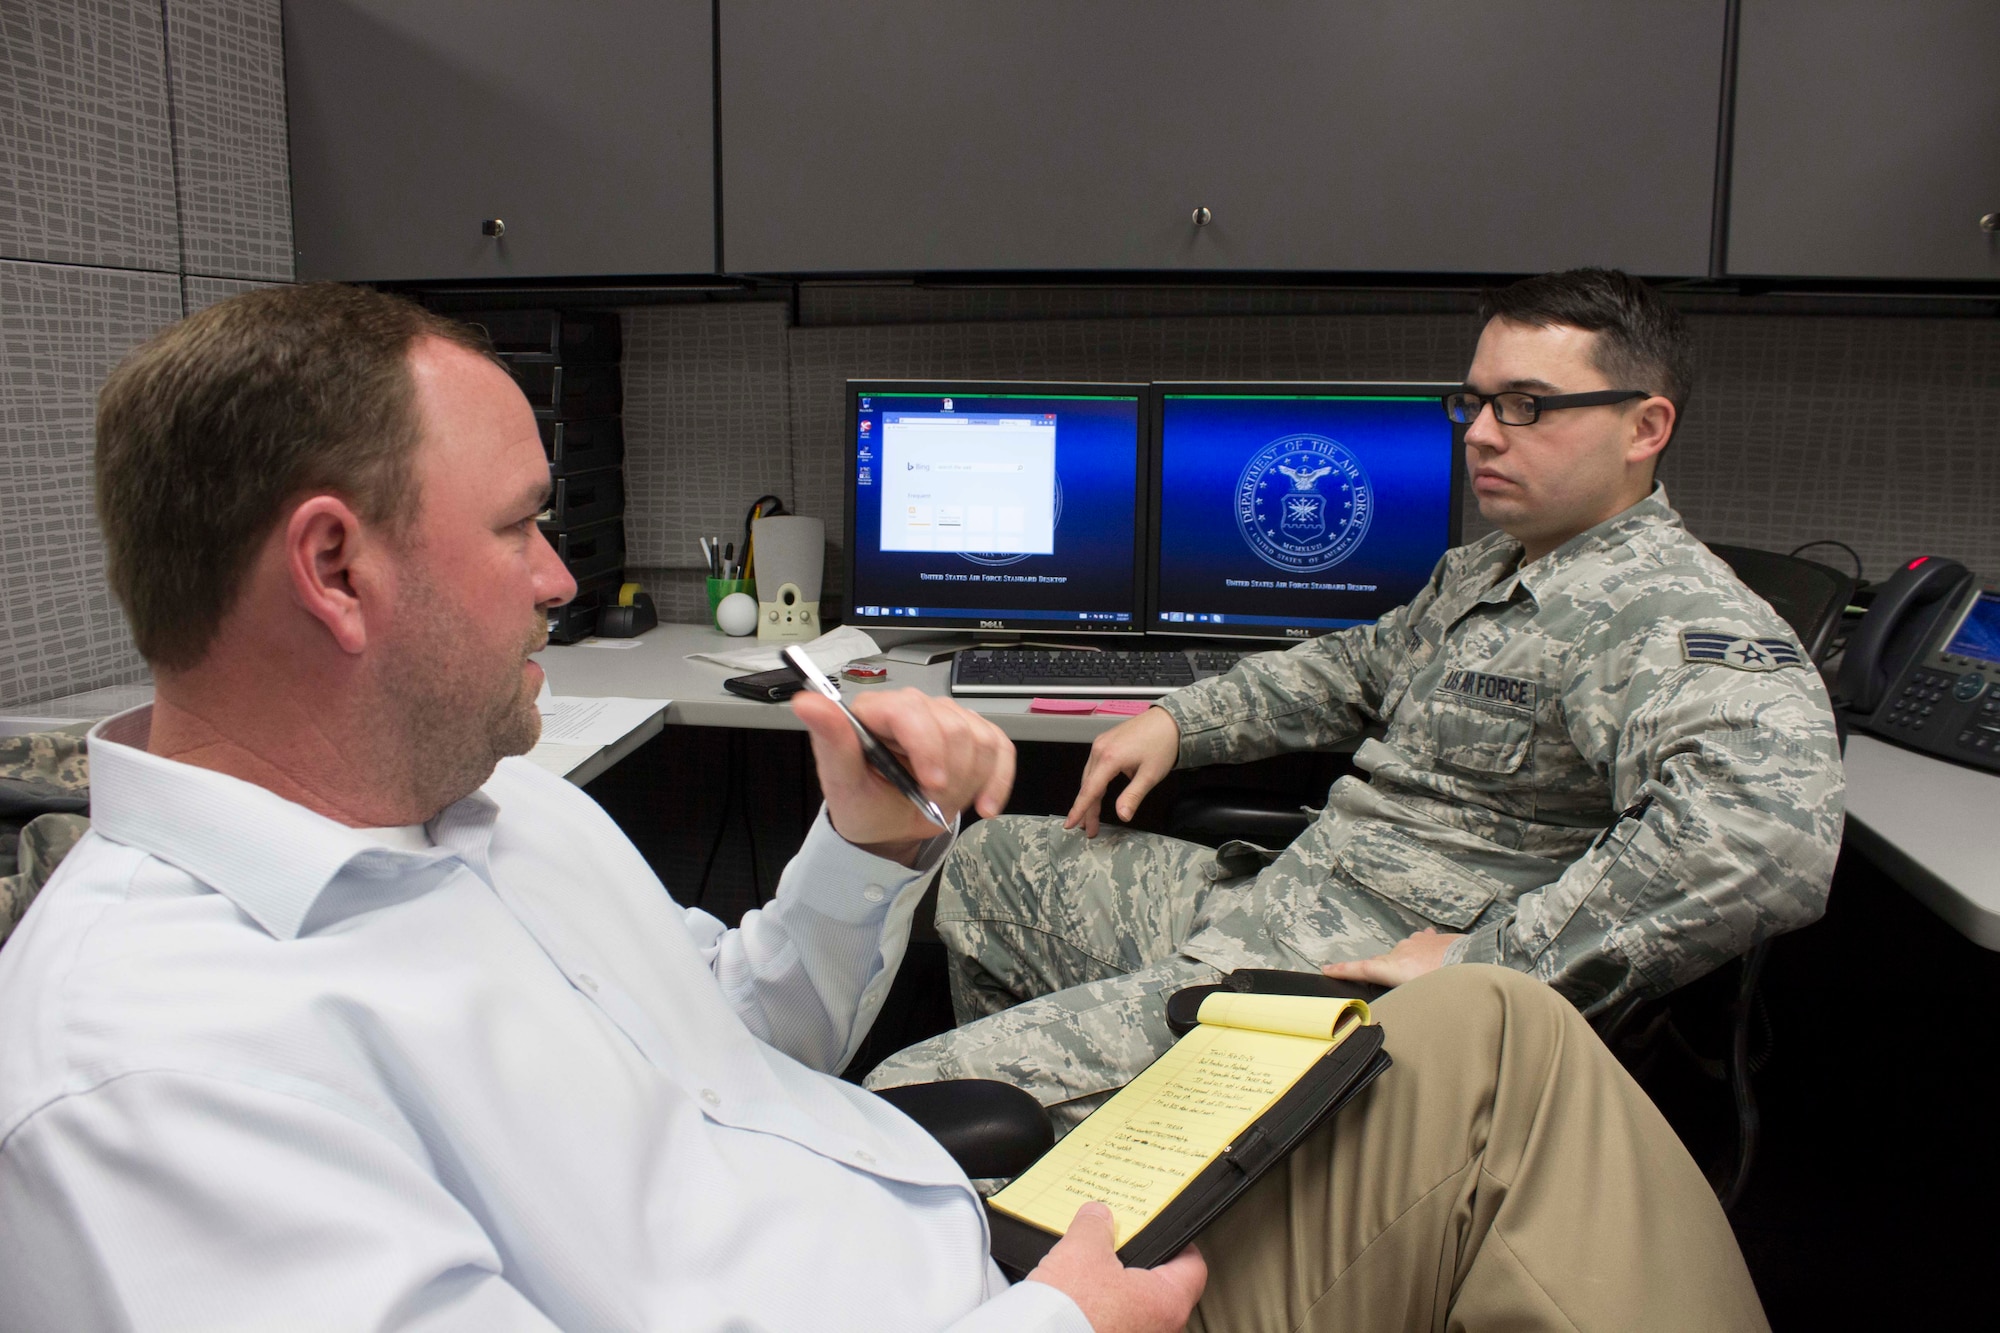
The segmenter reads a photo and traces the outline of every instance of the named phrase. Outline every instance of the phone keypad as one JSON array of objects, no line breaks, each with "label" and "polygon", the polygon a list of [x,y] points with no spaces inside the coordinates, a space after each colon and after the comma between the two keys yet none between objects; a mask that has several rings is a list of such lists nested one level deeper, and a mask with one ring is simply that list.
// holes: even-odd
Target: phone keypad
[{"label": "phone keypad", "polygon": [[1888,725],[1918,732],[1924,731],[1938,704],[1952,689],[1956,680],[1956,675],[1919,668],[1912,674],[1895,699],[1891,701],[1883,719]]}]

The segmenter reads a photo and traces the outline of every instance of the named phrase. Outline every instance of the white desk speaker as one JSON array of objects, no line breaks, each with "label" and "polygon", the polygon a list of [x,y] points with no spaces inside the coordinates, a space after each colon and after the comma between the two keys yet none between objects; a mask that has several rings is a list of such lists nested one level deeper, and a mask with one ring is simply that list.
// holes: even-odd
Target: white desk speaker
[{"label": "white desk speaker", "polygon": [[804,641],[818,637],[822,631],[819,612],[824,553],[824,524],[818,517],[780,516],[753,520],[752,527],[755,578],[759,602],[757,634],[761,641]]}]

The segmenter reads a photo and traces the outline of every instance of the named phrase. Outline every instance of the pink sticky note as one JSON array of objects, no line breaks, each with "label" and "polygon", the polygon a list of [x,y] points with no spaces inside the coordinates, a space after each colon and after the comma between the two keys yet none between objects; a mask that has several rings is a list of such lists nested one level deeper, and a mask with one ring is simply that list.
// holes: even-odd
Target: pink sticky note
[{"label": "pink sticky note", "polygon": [[1135,716],[1147,711],[1152,705],[1150,700],[1120,699],[1098,701],[1094,710],[1096,714]]},{"label": "pink sticky note", "polygon": [[1030,701],[1030,713],[1055,714],[1086,715],[1096,711],[1098,702],[1090,699],[1056,698],[1036,697]]}]

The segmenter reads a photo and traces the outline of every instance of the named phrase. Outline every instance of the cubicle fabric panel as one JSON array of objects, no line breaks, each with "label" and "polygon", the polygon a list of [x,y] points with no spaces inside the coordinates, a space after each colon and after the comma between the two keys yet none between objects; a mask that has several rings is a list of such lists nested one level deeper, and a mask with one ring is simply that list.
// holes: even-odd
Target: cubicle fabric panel
[{"label": "cubicle fabric panel", "polygon": [[159,270],[175,269],[180,258],[161,5],[155,0],[31,0],[8,4],[0,18],[0,257]]},{"label": "cubicle fabric panel", "polygon": [[109,372],[130,349],[182,315],[180,279],[176,276],[0,260],[0,494],[0,707],[21,704],[101,686],[143,680],[147,675],[104,577],[104,551],[92,503],[91,461],[96,393]]},{"label": "cubicle fabric panel", "polygon": [[181,230],[181,267],[190,274],[283,281],[293,278],[293,242],[280,0],[165,0],[168,64],[174,113],[175,168]]}]

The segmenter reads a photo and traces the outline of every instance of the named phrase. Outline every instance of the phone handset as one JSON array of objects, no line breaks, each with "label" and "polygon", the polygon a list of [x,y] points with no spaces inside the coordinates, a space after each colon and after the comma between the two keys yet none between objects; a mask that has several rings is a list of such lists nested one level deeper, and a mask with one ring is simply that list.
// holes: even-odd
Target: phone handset
[{"label": "phone handset", "polygon": [[1861,715],[1873,712],[1903,668],[1923,653],[1939,615],[1946,610],[1945,600],[1965,587],[1973,578],[1964,565],[1944,557],[1920,556],[1905,562],[1877,591],[1868,611],[1847,642],[1838,679],[1839,691],[1848,707]]}]

